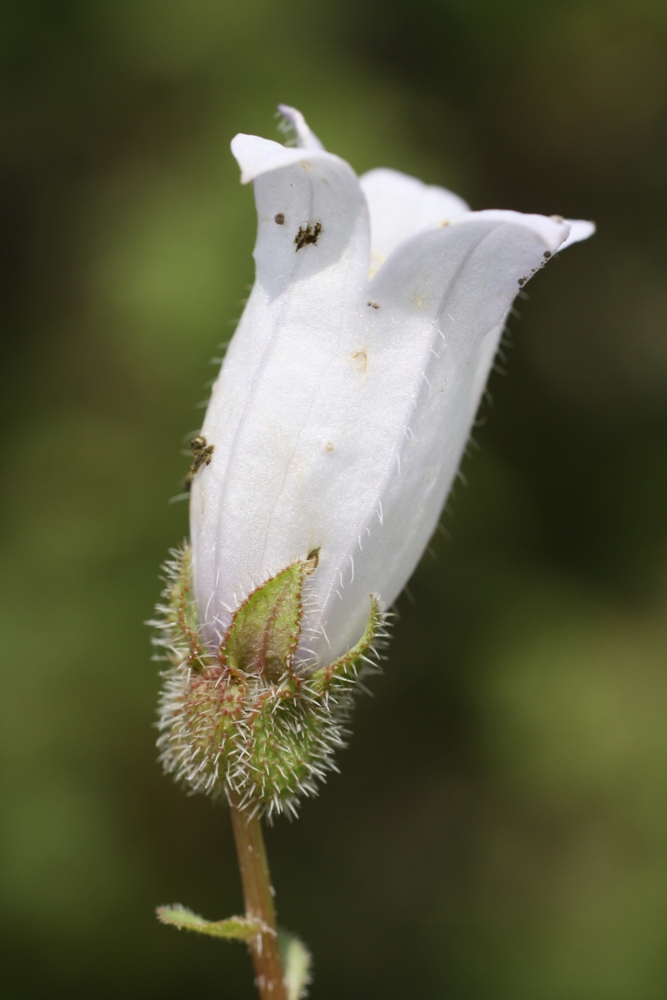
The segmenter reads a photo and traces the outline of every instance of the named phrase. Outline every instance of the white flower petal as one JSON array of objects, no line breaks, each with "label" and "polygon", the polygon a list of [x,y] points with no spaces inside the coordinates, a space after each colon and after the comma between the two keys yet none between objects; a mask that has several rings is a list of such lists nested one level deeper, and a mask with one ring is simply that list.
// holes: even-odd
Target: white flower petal
[{"label": "white flower petal", "polygon": [[305,476],[300,460],[301,436],[313,435],[309,414],[333,354],[349,354],[350,322],[368,277],[369,227],[366,203],[353,170],[337,157],[320,150],[299,151],[250,136],[237,136],[232,145],[246,180],[254,179],[258,218],[258,235],[255,249],[256,279],[253,291],[213,391],[202,433],[215,448],[210,465],[199,469],[192,484],[191,523],[196,597],[201,618],[223,629],[230,618],[224,607],[297,558],[305,558],[318,541],[310,542],[311,528],[303,523],[303,508],[291,487]]},{"label": "white flower petal", "polygon": [[370,171],[360,177],[360,183],[368,202],[371,221],[372,266],[378,267],[400,243],[422,230],[436,227],[444,222],[460,217],[469,211],[468,205],[456,195],[442,188],[423,184],[420,180],[390,169],[379,168]]},{"label": "white flower petal", "polygon": [[[340,519],[330,566],[324,566],[308,581],[330,638],[360,633],[367,608],[367,594],[376,592],[389,605],[403,588],[434,530],[461,457],[509,309],[522,280],[541,267],[567,234],[567,226],[542,217],[493,212],[472,214],[449,227],[419,235],[397,249],[369,286],[368,324],[362,343],[367,371],[359,384],[357,403],[339,393],[331,420],[341,428],[337,436],[345,491],[331,517]],[[354,578],[349,555],[350,537],[362,540],[353,552]],[[316,642],[314,647],[321,656],[328,655],[324,642]],[[329,504],[335,504],[335,491],[329,488]]]},{"label": "white flower petal", "polygon": [[[191,517],[195,596],[212,646],[247,592],[316,548],[320,561],[304,587],[305,626],[297,657],[306,665],[330,661],[357,641],[366,623],[371,593],[390,605],[411,574],[435,526],[459,462],[511,303],[519,289],[559,249],[592,233],[590,224],[498,211],[471,213],[458,197],[392,171],[372,171],[359,182],[347,163],[324,151],[298,112],[284,107],[302,148],[289,148],[252,136],[238,135],[231,144],[245,182],[254,180],[258,217],[255,285],[214,390],[202,432],[214,449],[211,464],[197,470],[192,487]],[[371,225],[375,249],[387,261],[369,284]]]},{"label": "white flower petal", "polygon": [[570,233],[566,239],[559,248],[560,252],[574,243],[588,239],[595,233],[596,227],[593,222],[584,220],[566,220],[570,227]]}]

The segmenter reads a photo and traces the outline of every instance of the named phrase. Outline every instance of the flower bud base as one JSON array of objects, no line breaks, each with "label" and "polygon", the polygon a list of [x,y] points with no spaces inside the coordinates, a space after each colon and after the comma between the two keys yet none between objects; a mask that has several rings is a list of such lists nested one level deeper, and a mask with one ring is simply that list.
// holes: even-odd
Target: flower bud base
[{"label": "flower bud base", "polygon": [[317,780],[324,780],[327,772],[335,769],[334,752],[345,745],[346,729],[361,672],[377,666],[377,641],[386,635],[378,601],[371,597],[368,624],[360,640],[345,655],[309,674],[293,662],[301,629],[303,580],[313,571],[312,560],[297,561],[254,591],[235,613],[229,628],[215,653],[207,648],[200,634],[191,589],[189,548],[182,548],[167,565],[166,603],[160,606],[156,644],[165,649],[169,663],[160,700],[159,745],[163,767],[193,792],[202,792],[215,798],[232,797],[242,808],[269,815],[282,812],[295,815],[300,796],[317,794]]}]

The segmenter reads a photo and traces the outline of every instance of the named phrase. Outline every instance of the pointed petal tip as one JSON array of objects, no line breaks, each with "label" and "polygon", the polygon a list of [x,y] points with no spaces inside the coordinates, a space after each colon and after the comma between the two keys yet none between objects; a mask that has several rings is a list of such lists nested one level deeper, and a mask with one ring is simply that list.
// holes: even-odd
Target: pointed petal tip
[{"label": "pointed petal tip", "polygon": [[572,220],[568,219],[566,221],[570,228],[568,235],[559,248],[559,252],[575,243],[586,240],[596,233],[596,226],[594,222],[585,220]]},{"label": "pointed petal tip", "polygon": [[307,148],[299,147],[288,147],[278,142],[253,135],[238,133],[231,141],[231,150],[241,170],[241,183],[247,184],[272,171],[298,164],[306,171],[318,164],[325,169],[334,169],[342,172],[358,186],[357,178],[348,163],[326,150],[320,145]]},{"label": "pointed petal tip", "polygon": [[559,252],[573,244],[587,239],[594,234],[596,228],[594,223],[589,221],[565,219],[561,216],[548,216],[523,213],[510,210],[491,209],[468,213],[450,221],[452,225],[464,225],[476,219],[484,219],[518,225],[532,230],[538,235],[551,253]]},{"label": "pointed petal tip", "polygon": [[230,145],[230,149],[241,170],[241,184],[247,184],[253,180],[254,174],[249,166],[252,148],[255,147],[258,141],[258,137],[242,133],[238,133],[232,139]]},{"label": "pointed petal tip", "polygon": [[501,224],[507,224],[530,230],[536,234],[550,253],[554,253],[561,249],[569,237],[571,230],[570,223],[559,216],[548,217],[543,215],[524,213],[511,210],[497,209],[484,210],[471,212],[452,220],[450,224],[455,226],[473,224],[477,221],[489,221]]},{"label": "pointed petal tip", "polygon": [[[287,147],[277,142],[257,136],[239,133],[231,141],[231,150],[241,170],[241,183],[246,184],[251,182],[261,175],[273,170],[290,165],[304,159],[304,151],[299,148]],[[332,155],[312,147],[309,151],[309,158],[326,156]]]},{"label": "pointed petal tip", "polygon": [[279,104],[276,109],[283,120],[279,126],[283,128],[283,131],[293,131],[297,148],[324,149],[323,145],[308,125],[302,113],[297,109],[291,106],[284,104]]}]

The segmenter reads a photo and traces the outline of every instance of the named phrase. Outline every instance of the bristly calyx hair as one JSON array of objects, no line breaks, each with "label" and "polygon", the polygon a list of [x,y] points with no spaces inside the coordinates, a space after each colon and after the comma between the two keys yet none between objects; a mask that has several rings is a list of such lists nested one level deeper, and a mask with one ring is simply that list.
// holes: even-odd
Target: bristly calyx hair
[{"label": "bristly calyx hair", "polygon": [[233,797],[241,806],[269,816],[283,812],[295,816],[300,796],[317,794],[317,782],[336,769],[334,751],[345,746],[346,728],[362,673],[378,669],[378,645],[386,636],[386,619],[376,598],[371,597],[368,622],[361,638],[346,654],[310,673],[294,663],[302,622],[302,589],[305,578],[317,568],[317,552],[298,560],[254,590],[238,608],[216,651],[208,648],[201,635],[191,589],[191,554],[188,546],[181,547],[165,565],[166,583],[164,602],[158,606],[159,620],[152,623],[158,630],[154,641],[168,662],[159,705],[160,756],[164,769],[194,792],[206,793],[215,798]]}]

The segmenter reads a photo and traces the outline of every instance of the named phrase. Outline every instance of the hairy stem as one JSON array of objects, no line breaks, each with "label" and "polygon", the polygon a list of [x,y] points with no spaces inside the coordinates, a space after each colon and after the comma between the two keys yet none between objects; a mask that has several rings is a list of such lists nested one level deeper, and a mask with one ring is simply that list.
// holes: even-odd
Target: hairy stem
[{"label": "hairy stem", "polygon": [[260,934],[250,940],[249,945],[254,965],[257,985],[261,1000],[286,1000],[283,968],[278,943],[275,910],[267,858],[259,816],[252,816],[249,810],[241,809],[233,799],[230,803],[232,821],[246,908],[246,916],[260,920],[265,928]]}]

